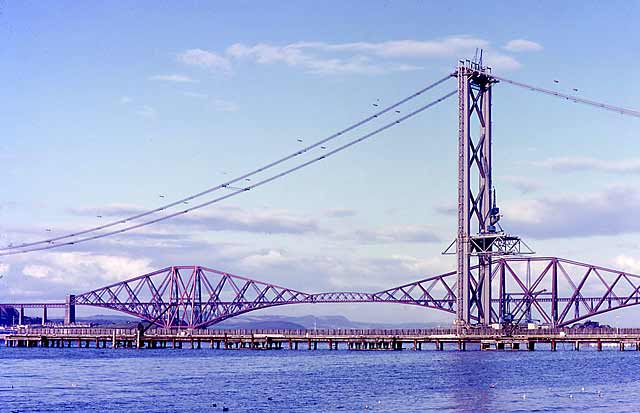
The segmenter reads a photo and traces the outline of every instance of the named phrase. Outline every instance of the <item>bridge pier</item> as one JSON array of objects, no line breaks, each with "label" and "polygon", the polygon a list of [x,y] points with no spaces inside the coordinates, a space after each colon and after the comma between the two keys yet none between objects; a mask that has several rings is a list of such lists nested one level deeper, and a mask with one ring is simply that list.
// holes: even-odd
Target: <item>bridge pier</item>
[{"label": "bridge pier", "polygon": [[76,322],[75,303],[75,295],[68,295],[66,299],[65,314],[65,319],[64,324],[69,325],[69,324],[73,324]]},{"label": "bridge pier", "polygon": [[43,306],[42,318],[42,322],[41,323],[43,326],[46,325],[48,316],[47,313],[47,305]]},{"label": "bridge pier", "polygon": [[24,307],[20,307],[18,314],[18,325],[23,325],[24,323]]}]

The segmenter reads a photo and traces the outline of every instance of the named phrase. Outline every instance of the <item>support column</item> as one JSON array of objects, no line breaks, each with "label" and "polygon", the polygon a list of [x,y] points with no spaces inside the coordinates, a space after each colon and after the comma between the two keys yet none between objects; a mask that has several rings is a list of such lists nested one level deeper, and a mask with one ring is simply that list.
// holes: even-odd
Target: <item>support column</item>
[{"label": "support column", "polygon": [[[492,249],[491,243],[485,244],[486,239],[477,239],[482,251],[472,245],[472,240],[476,239],[476,234],[481,237],[494,232],[491,211],[492,205],[491,142],[491,87],[494,82],[489,69],[475,63],[461,61],[457,69],[459,106],[458,161],[458,225],[456,243],[457,269],[456,322],[459,328],[472,323],[472,317],[476,316],[479,325],[489,325],[491,321],[491,256],[485,252]],[[474,289],[471,281],[471,254],[478,256],[477,285]],[[472,122],[478,124],[479,130],[476,135],[471,132]]]},{"label": "support column", "polygon": [[65,321],[64,323],[68,325],[70,324],[74,324],[76,322],[75,305],[75,295],[68,295],[66,300],[65,315]]},{"label": "support column", "polygon": [[24,307],[20,307],[19,309],[18,318],[18,323],[19,325],[23,325],[24,323]]},{"label": "support column", "polygon": [[42,322],[41,323],[43,326],[46,325],[47,321],[47,305],[43,306],[42,318]]},{"label": "support column", "polygon": [[551,305],[552,319],[552,327],[556,329],[558,322],[558,272],[557,274],[558,266],[558,262],[555,257],[552,262],[552,301]]}]

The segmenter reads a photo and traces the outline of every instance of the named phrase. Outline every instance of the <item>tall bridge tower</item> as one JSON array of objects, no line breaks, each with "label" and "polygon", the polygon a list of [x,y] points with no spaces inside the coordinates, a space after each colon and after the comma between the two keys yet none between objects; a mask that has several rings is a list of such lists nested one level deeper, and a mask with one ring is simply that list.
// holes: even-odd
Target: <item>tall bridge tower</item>
[{"label": "tall bridge tower", "polygon": [[460,62],[454,75],[458,81],[458,108],[459,124],[458,147],[458,201],[457,205],[458,221],[455,249],[457,264],[456,324],[460,327],[468,326],[473,324],[486,325],[503,320],[504,316],[502,306],[492,310],[492,256],[522,254],[520,238],[505,233],[498,223],[500,216],[496,203],[492,179],[492,127],[491,122],[492,88],[498,81],[491,74],[491,69],[479,63],[467,60]]}]

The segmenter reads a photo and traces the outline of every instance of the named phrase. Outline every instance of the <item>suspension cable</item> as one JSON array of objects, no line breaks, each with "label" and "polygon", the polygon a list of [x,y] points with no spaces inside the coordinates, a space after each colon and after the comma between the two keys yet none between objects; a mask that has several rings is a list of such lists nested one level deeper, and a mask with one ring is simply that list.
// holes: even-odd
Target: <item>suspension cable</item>
[{"label": "suspension cable", "polygon": [[600,102],[590,100],[571,95],[566,94],[559,92],[530,85],[520,82],[493,75],[490,75],[494,78],[501,81],[530,90],[561,98],[575,102],[591,106],[610,111],[616,112],[621,114],[640,118],[640,111],[619,107]]},{"label": "suspension cable", "polygon": [[219,190],[223,188],[228,188],[235,183],[265,171],[341,136],[371,121],[405,103],[419,96],[425,92],[443,83],[447,80],[451,78],[451,74],[441,79],[400,100],[393,104],[382,109],[370,116],[339,131],[329,136],[306,147],[268,164],[218,185],[206,189],[200,192],[147,211],[87,229],[38,241],[4,247],[0,247],[0,252],[9,250],[20,249],[43,244],[50,244],[54,242],[95,232],[142,218],[165,210]]},{"label": "suspension cable", "polygon": [[244,188],[239,188],[233,192],[227,194],[214,199],[174,213],[117,230],[61,243],[49,243],[49,245],[3,252],[0,252],[0,256],[21,254],[36,251],[47,250],[64,246],[77,244],[114,235],[119,234],[167,220],[213,204],[232,197],[281,178],[299,170],[336,154],[348,148],[372,137],[430,108],[452,96],[457,94],[457,89],[443,96],[375,130],[356,139],[350,141],[345,144],[322,155],[279,173],[271,176]]}]

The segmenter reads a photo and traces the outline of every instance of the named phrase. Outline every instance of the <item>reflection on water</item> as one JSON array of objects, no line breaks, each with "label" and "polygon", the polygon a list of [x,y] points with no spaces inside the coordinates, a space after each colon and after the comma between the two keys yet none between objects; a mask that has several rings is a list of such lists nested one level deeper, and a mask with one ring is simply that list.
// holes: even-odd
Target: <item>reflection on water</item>
[{"label": "reflection on water", "polygon": [[400,352],[294,351],[159,350],[24,348],[0,348],[0,411],[50,411],[139,411],[184,412],[221,411],[224,405],[231,412],[254,411],[441,411],[640,411],[639,363],[640,353],[611,351],[551,352],[404,351]]}]

